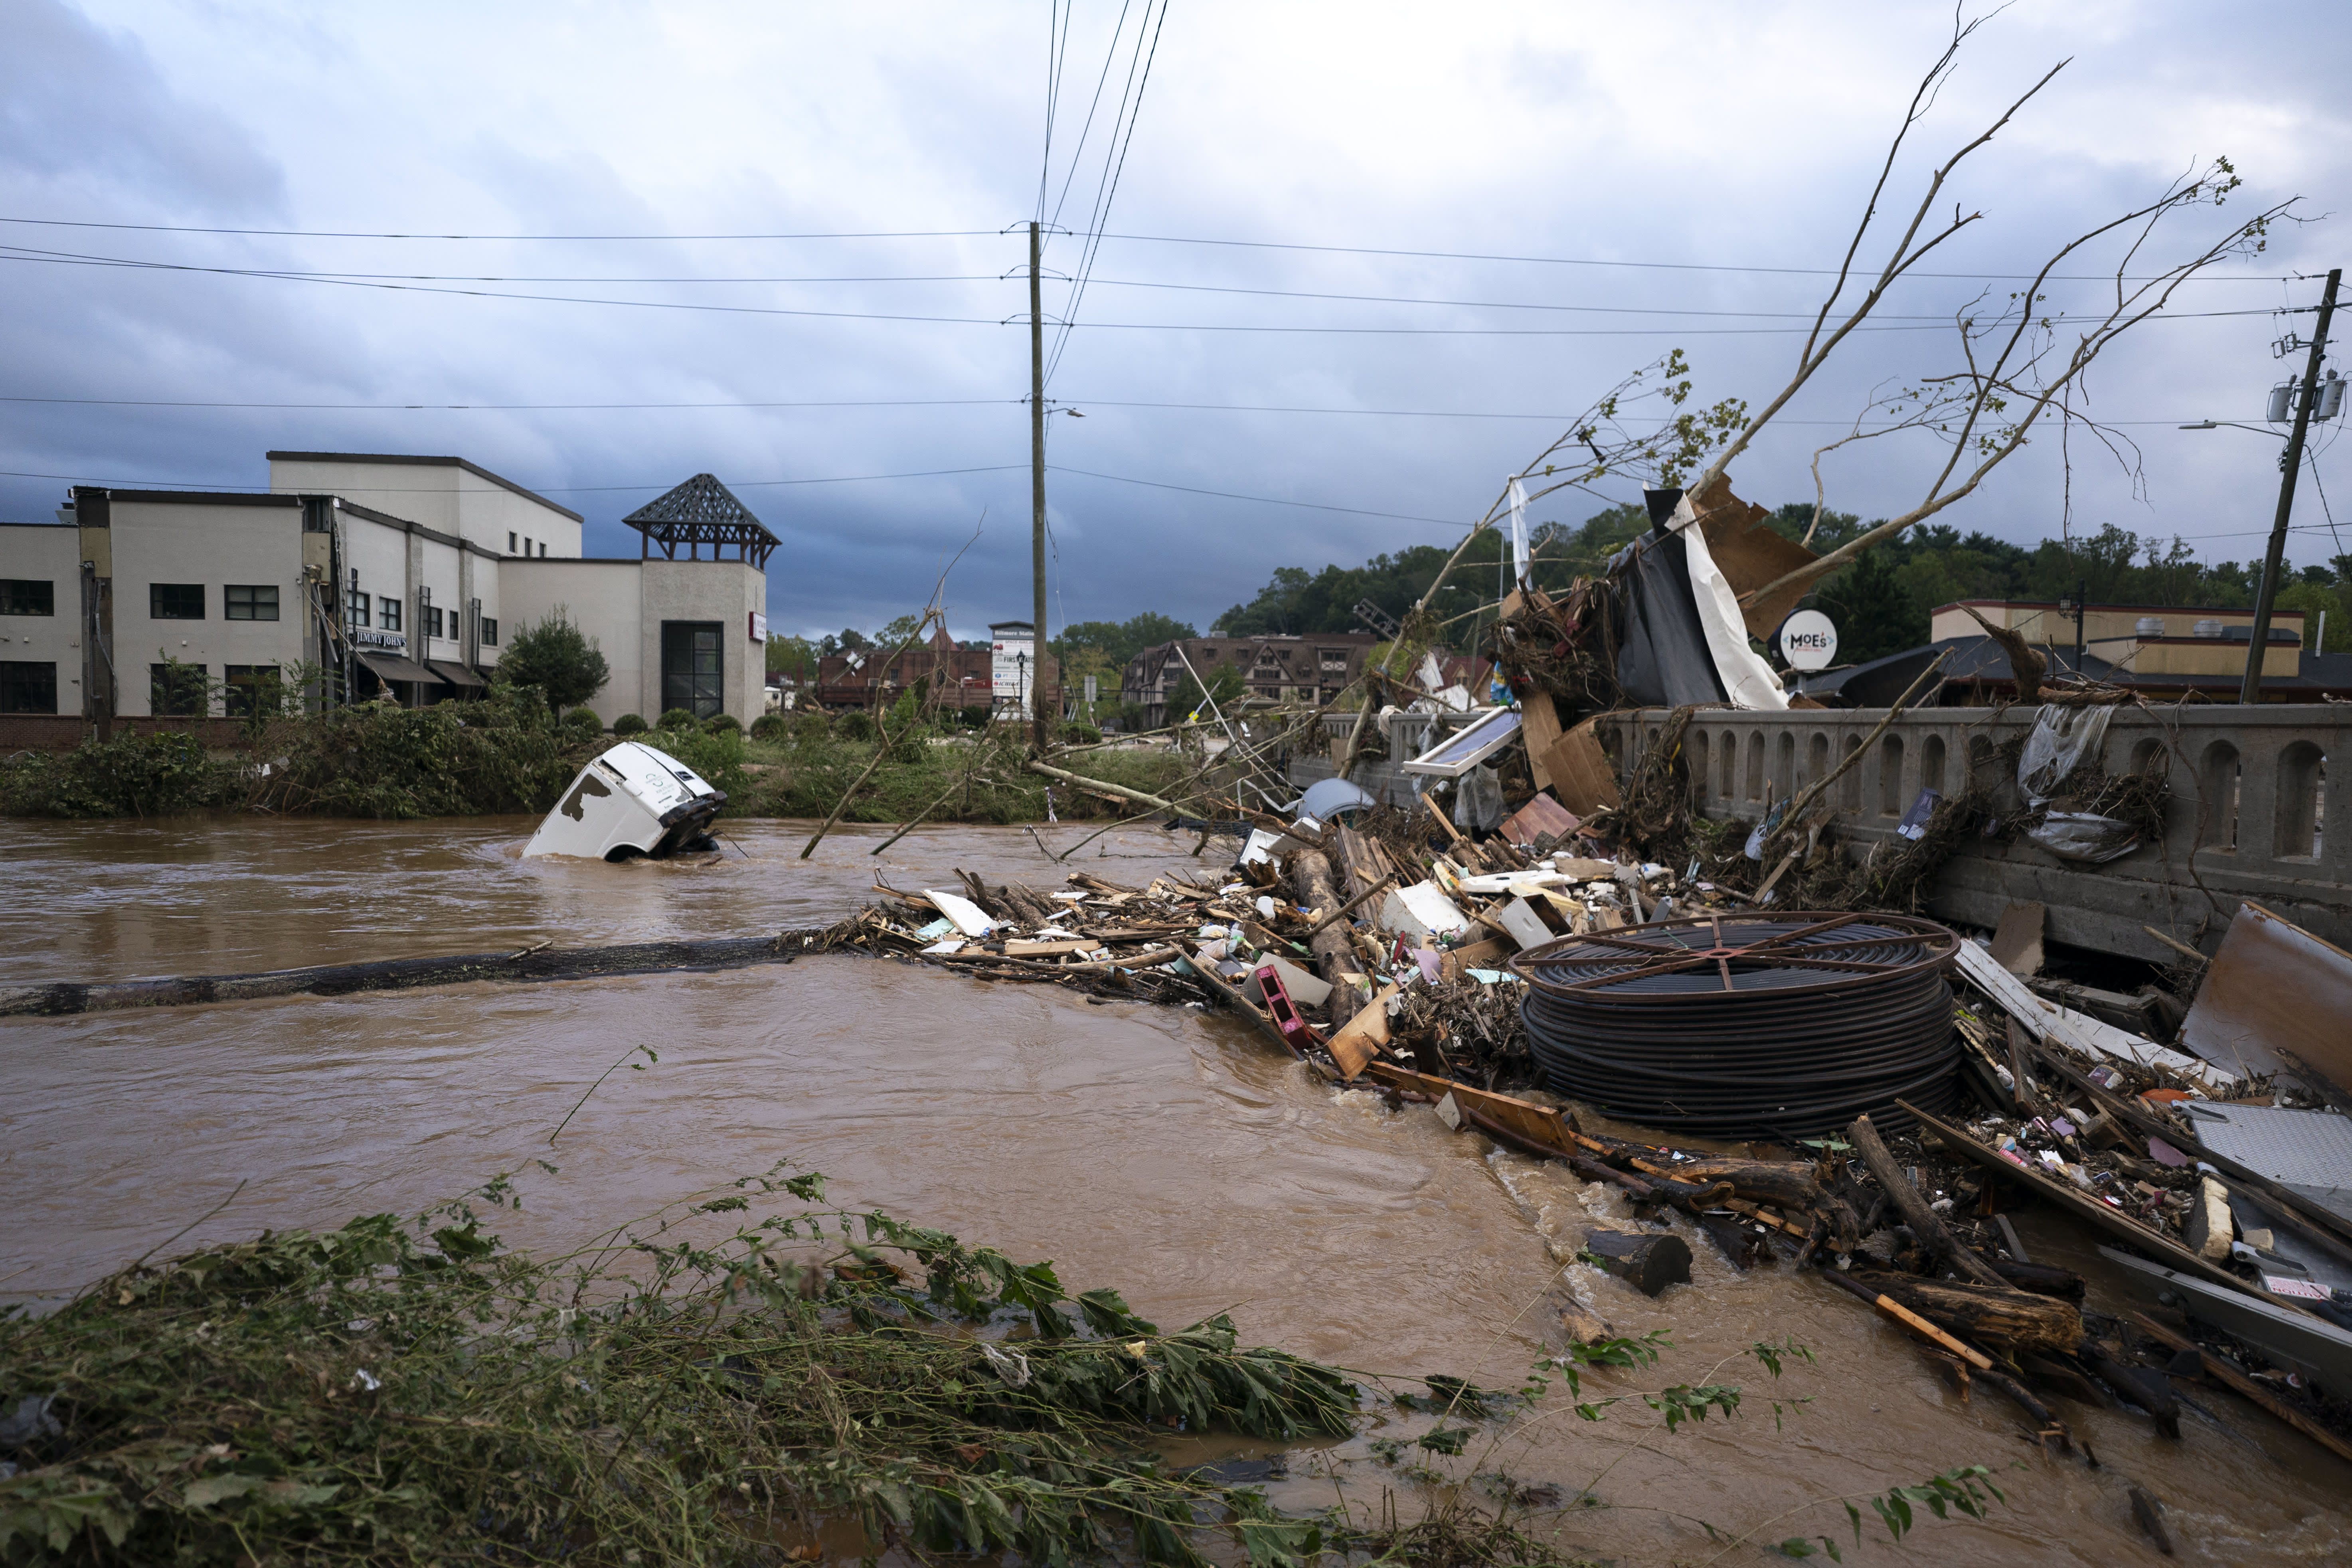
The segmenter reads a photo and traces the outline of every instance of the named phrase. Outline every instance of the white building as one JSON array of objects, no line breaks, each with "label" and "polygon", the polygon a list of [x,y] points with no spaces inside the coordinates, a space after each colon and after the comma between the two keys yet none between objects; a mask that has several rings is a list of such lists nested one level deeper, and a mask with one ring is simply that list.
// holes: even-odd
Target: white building
[{"label": "white building", "polygon": [[327,691],[422,704],[480,692],[512,633],[561,607],[599,645],[612,677],[590,705],[607,724],[625,711],[652,719],[671,707],[749,720],[764,710],[764,563],[778,541],[712,477],[699,474],[626,520],[644,535],[639,559],[583,557],[581,515],[457,457],[271,451],[269,492],[239,494],[77,488],[58,525],[0,525],[0,715],[70,714],[88,721],[194,711],[165,673],[171,659],[228,687],[212,710],[235,716],[248,688],[304,662],[328,669]]}]

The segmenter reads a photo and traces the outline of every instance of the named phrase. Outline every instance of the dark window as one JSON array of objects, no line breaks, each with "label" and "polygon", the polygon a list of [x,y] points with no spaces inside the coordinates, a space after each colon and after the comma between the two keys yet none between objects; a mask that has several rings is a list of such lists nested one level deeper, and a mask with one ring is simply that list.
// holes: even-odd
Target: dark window
[{"label": "dark window", "polygon": [[0,661],[0,714],[53,714],[57,712],[57,665],[53,662]]},{"label": "dark window", "polygon": [[202,716],[208,708],[206,667],[201,664],[158,663],[151,665],[151,713],[159,716]]},{"label": "dark window", "polygon": [[537,554],[539,558],[545,558],[547,552],[547,544],[542,541],[538,546]]},{"label": "dark window", "polygon": [[402,608],[400,600],[393,597],[380,597],[378,602],[379,607],[379,626],[387,631],[399,631],[402,626]]},{"label": "dark window", "polygon": [[510,555],[517,553],[517,534],[510,531],[509,534],[509,541],[508,549]]},{"label": "dark window", "polygon": [[370,597],[365,595],[354,593],[349,596],[348,606],[351,625],[355,627],[368,627],[370,624]]},{"label": "dark window", "polygon": [[205,588],[201,584],[150,584],[150,614],[152,619],[188,619],[200,620],[205,618]]},{"label": "dark window", "polygon": [[54,582],[47,580],[0,579],[0,615],[17,616],[53,616],[55,612]]},{"label": "dark window", "polygon": [[684,708],[701,719],[715,716],[725,709],[722,623],[666,621],[662,623],[662,709]]},{"label": "dark window", "polygon": [[257,700],[263,713],[275,713],[279,706],[279,668],[270,665],[225,665],[224,708],[229,717],[249,717],[256,711]]},{"label": "dark window", "polygon": [[441,637],[444,634],[444,613],[441,607],[427,605],[424,611],[426,633],[430,637]]},{"label": "dark window", "polygon": [[250,585],[230,584],[224,587],[224,618],[232,621],[274,621],[279,619],[279,587],[274,584]]},{"label": "dark window", "polygon": [[496,619],[484,617],[480,623],[480,641],[485,646],[495,647],[498,643],[498,635],[499,624]]}]

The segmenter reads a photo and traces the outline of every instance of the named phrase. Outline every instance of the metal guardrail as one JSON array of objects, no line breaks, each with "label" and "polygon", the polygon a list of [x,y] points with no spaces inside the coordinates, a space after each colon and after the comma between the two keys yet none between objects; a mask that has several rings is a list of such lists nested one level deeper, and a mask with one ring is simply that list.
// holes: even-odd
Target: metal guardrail
[{"label": "metal guardrail", "polygon": [[[1927,908],[1941,918],[1990,926],[2011,900],[2042,901],[2054,940],[2165,963],[2174,956],[2141,929],[2149,925],[2212,952],[2240,901],[2252,900],[2340,945],[2352,946],[2352,790],[2326,788],[2328,760],[2352,757],[2352,705],[2116,707],[2101,744],[2100,764],[2116,773],[2158,764],[2169,784],[2163,836],[2104,866],[2062,860],[2024,840],[1975,839],[1938,877]],[[1924,787],[1953,796],[1973,778],[1990,790],[1992,812],[2004,818],[2023,808],[2016,779],[1997,753],[2032,727],[2037,709],[1929,709],[1901,715],[1831,791],[1842,839],[1860,854],[1875,843],[1901,846],[1895,828]],[[1683,741],[1698,816],[1752,823],[1763,815],[1767,783],[1776,801],[1826,775],[1886,717],[1884,709],[1764,712],[1700,710]],[[1645,752],[1669,714],[1647,710],[1602,723],[1601,740],[1622,768]]]}]

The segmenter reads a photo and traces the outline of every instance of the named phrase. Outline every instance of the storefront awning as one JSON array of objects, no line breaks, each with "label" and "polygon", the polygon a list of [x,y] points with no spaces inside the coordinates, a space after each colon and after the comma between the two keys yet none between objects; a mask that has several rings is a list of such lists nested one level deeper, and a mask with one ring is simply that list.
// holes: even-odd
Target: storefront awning
[{"label": "storefront awning", "polygon": [[487,688],[488,681],[467,667],[455,661],[427,660],[427,666],[437,678],[452,685],[463,688],[478,689]]},{"label": "storefront awning", "polygon": [[438,683],[442,678],[416,664],[402,655],[386,651],[361,650],[358,658],[383,680],[414,683]]}]

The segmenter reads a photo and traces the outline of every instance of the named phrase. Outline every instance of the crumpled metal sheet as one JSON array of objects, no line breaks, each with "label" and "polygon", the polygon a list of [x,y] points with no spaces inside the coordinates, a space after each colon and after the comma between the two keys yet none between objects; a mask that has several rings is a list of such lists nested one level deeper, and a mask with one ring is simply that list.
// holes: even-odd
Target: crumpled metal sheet
[{"label": "crumpled metal sheet", "polygon": [[2342,1088],[2352,1089],[2352,955],[2253,903],[2242,903],[2183,1024],[2179,1043],[2205,1060],[2240,1073],[2278,1073],[2301,1080],[2300,1064]]}]

